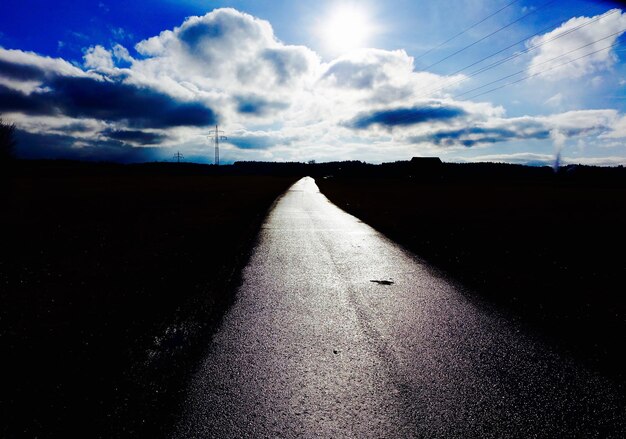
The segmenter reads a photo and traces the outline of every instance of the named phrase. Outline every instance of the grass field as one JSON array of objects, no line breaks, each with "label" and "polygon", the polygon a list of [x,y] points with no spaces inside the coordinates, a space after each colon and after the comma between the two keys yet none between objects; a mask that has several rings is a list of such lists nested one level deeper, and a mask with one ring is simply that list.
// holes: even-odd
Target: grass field
[{"label": "grass field", "polygon": [[444,178],[433,181],[416,180],[407,175],[380,177],[364,176],[317,178],[321,191],[335,203],[413,251],[471,289],[476,296],[495,304],[544,334],[590,364],[621,381],[625,379],[619,358],[626,339],[626,303],[623,284],[626,267],[623,251],[626,243],[626,186],[624,178],[613,179],[585,178],[576,180],[562,176],[524,177],[524,173],[540,172],[521,169],[521,178],[496,176],[490,177],[464,176],[455,178],[455,173],[466,173],[470,166],[445,167]]},{"label": "grass field", "polygon": [[183,383],[233,297],[239,269],[244,263],[260,224],[273,200],[297,179],[256,175],[199,175],[174,166],[162,172],[75,165],[67,169],[57,166],[17,171],[4,196],[0,225],[3,237],[0,258],[0,317],[6,385],[2,390],[3,418],[0,437],[94,437],[145,436],[162,434],[174,412]]}]

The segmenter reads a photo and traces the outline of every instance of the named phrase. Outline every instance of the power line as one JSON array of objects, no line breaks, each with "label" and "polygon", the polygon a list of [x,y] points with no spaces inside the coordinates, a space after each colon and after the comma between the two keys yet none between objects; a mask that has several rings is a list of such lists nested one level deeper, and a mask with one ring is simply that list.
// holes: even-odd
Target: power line
[{"label": "power line", "polygon": [[510,82],[478,94],[471,96],[467,98],[459,99],[462,101],[472,99],[492,92],[503,88],[507,86],[513,85],[524,81],[529,79],[540,75],[546,72],[563,66],[579,60],[592,55],[601,51],[606,50],[619,45],[619,43],[614,43],[610,45],[598,50],[594,51],[582,56],[568,61],[564,63],[560,64],[530,75],[528,75],[518,80]]},{"label": "power line", "polygon": [[[611,45],[603,48],[586,54],[577,58],[570,60],[566,62],[527,76],[519,80],[513,81],[480,94],[477,94],[467,98],[458,99],[460,97],[515,76],[525,72],[527,70],[521,70],[517,72],[507,75],[495,80],[456,95],[452,98],[462,101],[468,100],[502,88],[508,85],[512,85],[539,75],[546,72],[571,63],[618,45],[618,43],[614,43]],[[538,66],[550,63],[566,56],[570,54],[617,35],[626,31],[626,27],[616,32],[567,52],[560,55],[537,64]],[[409,117],[401,117],[396,120],[409,120]]]},{"label": "power line", "polygon": [[516,3],[520,0],[513,0],[508,4],[489,15],[482,19],[478,22],[458,33],[451,37],[445,41],[430,49],[423,53],[415,59],[420,59],[429,53],[443,46],[472,29],[481,24],[490,18],[496,15],[502,11],[506,9],[515,3]]},{"label": "power line", "polygon": [[468,45],[443,58],[436,62],[427,66],[422,70],[427,70],[443,62],[475,45],[496,34],[504,30],[522,20],[532,14],[556,2],[556,0],[549,0],[536,8],[527,13],[515,20],[501,27]]},{"label": "power line", "polygon": [[[620,11],[616,9],[607,12],[575,27],[562,32],[545,41],[521,51],[482,67],[470,73],[463,78],[448,82],[434,89],[422,88],[417,91],[426,90],[421,96],[435,93],[453,85],[463,82],[468,79],[498,66],[534,50],[558,39],[568,35],[584,27],[594,23],[601,19]],[[544,32],[549,29],[552,29],[554,25],[561,23],[561,19],[547,27],[533,34],[483,58],[449,74],[449,76],[453,76],[503,52]]]},{"label": "power line", "polygon": [[[470,73],[470,78],[491,69],[520,56],[572,33],[601,19],[620,11],[616,9],[604,13],[586,22],[558,34],[540,43],[530,47],[521,52],[517,52],[506,58],[497,61]],[[527,76],[476,95],[459,100],[466,100],[474,98],[523,81],[587,57],[597,53],[617,46],[618,44],[611,45],[566,62]],[[510,48],[544,32],[562,21],[560,20],[553,24],[523,39],[456,71],[453,75],[458,73],[482,62]],[[609,35],[548,60],[537,65],[546,64],[567,55],[626,31],[626,28]],[[453,97],[453,99],[464,95],[525,72],[525,69],[498,79],[460,94]],[[482,38],[484,39],[498,32],[529,15],[528,13],[489,35]],[[467,78],[463,78],[440,88],[429,93],[435,92],[455,83],[461,82]],[[556,0],[552,0],[545,3],[530,13],[535,12],[539,9],[547,6]],[[398,120],[406,120],[410,118],[398,118]],[[480,40],[468,46],[468,47],[480,41]]]},{"label": "power line", "polygon": [[[547,40],[543,41],[524,50],[516,53],[508,57],[491,64],[480,69],[480,73],[485,68],[501,64],[545,45],[558,39],[568,35],[580,29],[596,22],[619,11],[618,9],[613,9],[615,10],[609,11],[573,28],[569,29],[558,34]],[[515,45],[534,37],[540,33],[546,31],[545,27],[544,30],[534,34],[527,38],[516,43]],[[483,58],[481,61],[471,64],[467,68],[471,67],[488,58]],[[495,53],[497,54],[513,46],[508,46],[508,47]],[[472,75],[477,72],[471,72]]]},{"label": "power line", "polygon": [[[599,42],[607,39],[619,34],[623,33],[626,29],[625,28],[602,38],[569,51],[558,56],[542,62],[536,65],[541,65],[549,63],[558,59],[566,56],[579,50],[583,49]],[[521,70],[515,73],[507,75],[496,80],[456,95],[455,94],[454,99],[459,97],[501,81],[525,72],[527,70]]]}]

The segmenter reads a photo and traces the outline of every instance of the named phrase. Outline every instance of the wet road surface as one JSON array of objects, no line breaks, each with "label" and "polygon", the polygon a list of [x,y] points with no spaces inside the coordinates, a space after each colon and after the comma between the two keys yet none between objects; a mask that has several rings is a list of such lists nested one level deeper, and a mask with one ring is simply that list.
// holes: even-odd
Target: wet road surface
[{"label": "wet road surface", "polygon": [[393,438],[414,437],[623,437],[626,430],[623,393],[614,384],[589,372],[521,330],[514,322],[463,294],[463,290],[410,253],[329,202],[318,190],[313,179],[306,177],[295,184],[276,204],[265,222],[233,305],[211,343],[206,359],[188,387],[188,398],[174,437],[238,438],[259,437]]}]

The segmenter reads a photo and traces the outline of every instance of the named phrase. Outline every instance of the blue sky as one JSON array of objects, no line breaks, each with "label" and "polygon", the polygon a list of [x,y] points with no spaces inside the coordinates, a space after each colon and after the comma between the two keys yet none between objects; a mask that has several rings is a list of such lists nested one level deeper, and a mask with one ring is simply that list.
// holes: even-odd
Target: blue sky
[{"label": "blue sky", "polygon": [[[617,3],[604,1],[470,0],[359,2],[324,0],[315,2],[164,0],[143,1],[5,0],[0,18],[0,116],[18,126],[19,156],[123,161],[166,160],[179,150],[191,161],[212,162],[212,150],[205,134],[217,122],[230,139],[222,145],[222,160],[358,160],[377,162],[435,155],[449,161],[497,161],[550,165],[559,151],[564,162],[609,165],[626,164],[626,72],[622,42],[626,18]],[[440,48],[439,43],[480,22]]]}]

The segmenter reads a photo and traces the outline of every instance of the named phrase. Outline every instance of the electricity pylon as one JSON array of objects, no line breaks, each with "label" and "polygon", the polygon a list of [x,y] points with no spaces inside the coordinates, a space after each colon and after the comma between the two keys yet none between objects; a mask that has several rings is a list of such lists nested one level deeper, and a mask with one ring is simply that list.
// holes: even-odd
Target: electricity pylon
[{"label": "electricity pylon", "polygon": [[215,125],[215,130],[211,130],[208,137],[214,136],[215,148],[215,156],[214,163],[215,165],[219,165],[219,141],[222,140],[227,140],[227,137],[220,134],[224,132],[225,131],[219,130],[218,125]]},{"label": "electricity pylon", "polygon": [[184,159],[184,157],[180,152],[176,152],[178,153],[174,154],[173,159],[177,160],[178,163],[180,163],[181,159]]}]

